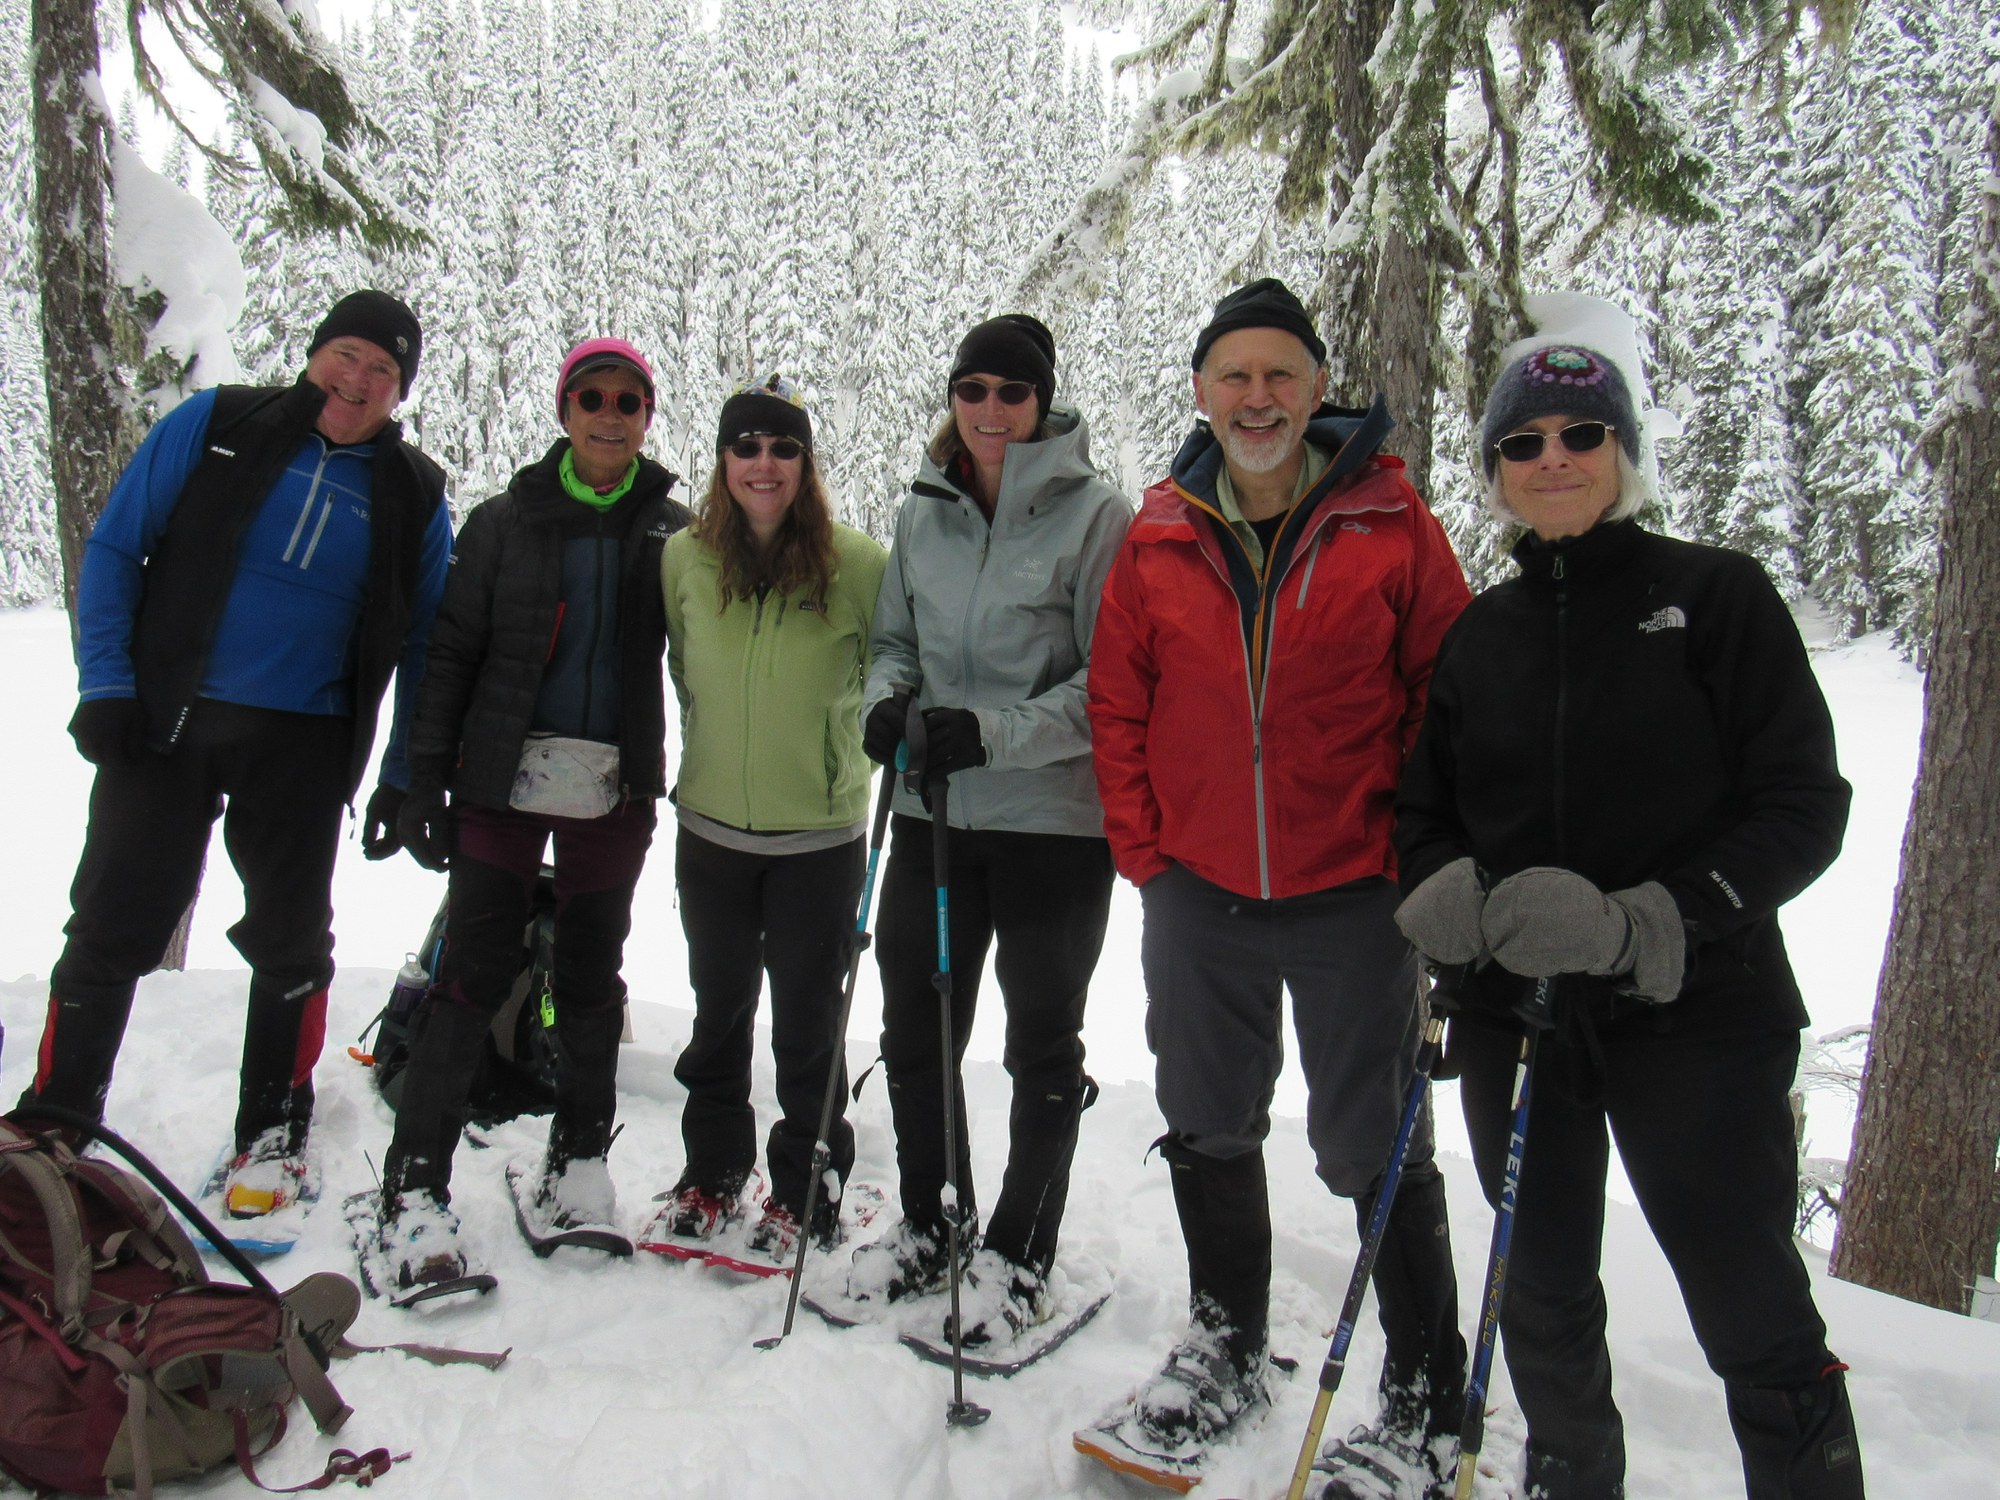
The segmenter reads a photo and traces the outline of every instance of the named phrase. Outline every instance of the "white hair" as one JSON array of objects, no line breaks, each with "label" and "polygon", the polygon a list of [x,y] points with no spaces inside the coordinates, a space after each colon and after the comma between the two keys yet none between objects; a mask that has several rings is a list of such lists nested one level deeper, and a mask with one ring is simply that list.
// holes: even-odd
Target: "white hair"
[{"label": "white hair", "polygon": [[[1629,460],[1622,445],[1618,444],[1614,435],[1612,440],[1616,450],[1616,460],[1619,478],[1618,496],[1600,517],[1599,522],[1620,521],[1634,516],[1650,501],[1656,498],[1654,489]],[[1500,465],[1496,462],[1490,476],[1483,475],[1486,506],[1492,514],[1504,522],[1516,525],[1528,525],[1526,521],[1508,508],[1503,500]]]}]

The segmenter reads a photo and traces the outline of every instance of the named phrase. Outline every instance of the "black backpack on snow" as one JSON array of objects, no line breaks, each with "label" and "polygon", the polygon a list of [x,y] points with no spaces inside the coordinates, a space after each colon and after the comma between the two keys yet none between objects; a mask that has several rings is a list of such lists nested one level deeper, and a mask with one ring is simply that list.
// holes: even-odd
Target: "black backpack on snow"
[{"label": "black backpack on snow", "polygon": [[[467,1120],[479,1124],[499,1123],[524,1114],[547,1114],[554,1110],[556,1062],[555,1007],[551,984],[555,911],[554,873],[545,865],[535,886],[516,982],[486,1037],[484,1055],[468,1096]],[[373,1056],[353,1048],[355,1057],[372,1064],[378,1089],[391,1108],[398,1110],[417,1006],[427,992],[427,979],[411,986],[400,975],[387,1004],[361,1036],[374,1032]],[[435,976],[443,946],[446,908],[442,902],[415,956],[427,976]]]}]

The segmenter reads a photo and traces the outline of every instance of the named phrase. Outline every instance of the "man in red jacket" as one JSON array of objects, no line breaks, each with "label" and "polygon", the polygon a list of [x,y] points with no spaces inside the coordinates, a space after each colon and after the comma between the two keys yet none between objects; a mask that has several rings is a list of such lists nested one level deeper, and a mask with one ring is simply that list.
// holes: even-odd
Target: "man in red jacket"
[{"label": "man in red jacket", "polygon": [[[1400,769],[1416,738],[1437,645],[1470,596],[1444,532],[1380,445],[1392,425],[1380,396],[1365,413],[1325,405],[1324,346],[1295,296],[1268,278],[1225,297],[1195,344],[1193,394],[1203,413],[1164,481],[1149,490],[1105,586],[1089,674],[1089,710],[1106,830],[1120,872],[1141,888],[1145,919],[1142,952],[1166,1156],[1189,1259],[1192,1328],[1116,1424],[1130,1446],[1161,1454],[1197,1452],[1264,1403],[1272,1229],[1261,1144],[1282,1059],[1281,991],[1290,989],[1319,1177],[1366,1220],[1385,1169],[1413,1073],[1419,1031],[1418,964],[1396,927],[1392,804]],[[1443,1193],[1427,1109],[1416,1128],[1373,1276],[1386,1340],[1381,1420],[1329,1448],[1335,1496],[1423,1497],[1446,1471],[1463,1398],[1464,1366]]]}]

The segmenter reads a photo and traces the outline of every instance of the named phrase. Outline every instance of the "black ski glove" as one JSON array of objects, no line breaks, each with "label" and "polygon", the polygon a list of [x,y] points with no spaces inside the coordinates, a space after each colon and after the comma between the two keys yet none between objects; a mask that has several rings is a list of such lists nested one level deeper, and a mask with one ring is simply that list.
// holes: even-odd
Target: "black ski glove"
[{"label": "black ski glove", "polygon": [[986,764],[988,759],[976,715],[971,710],[960,708],[933,708],[924,710],[922,715],[928,743],[924,770],[927,780],[950,775],[954,772]]},{"label": "black ski glove", "polygon": [[397,823],[406,799],[405,790],[386,783],[379,784],[368,801],[364,814],[361,841],[364,858],[371,861],[387,859],[404,847]]},{"label": "black ski glove", "polygon": [[145,714],[136,697],[104,697],[80,702],[67,728],[86,761],[99,766],[135,764],[145,751]]},{"label": "black ski glove", "polygon": [[397,835],[401,845],[423,869],[445,872],[449,867],[454,842],[452,825],[444,794],[441,790],[412,787],[404,799],[396,820]]},{"label": "black ski glove", "polygon": [[901,689],[875,705],[865,720],[862,741],[864,752],[870,760],[882,765],[891,764],[903,739],[911,693],[906,689]]}]

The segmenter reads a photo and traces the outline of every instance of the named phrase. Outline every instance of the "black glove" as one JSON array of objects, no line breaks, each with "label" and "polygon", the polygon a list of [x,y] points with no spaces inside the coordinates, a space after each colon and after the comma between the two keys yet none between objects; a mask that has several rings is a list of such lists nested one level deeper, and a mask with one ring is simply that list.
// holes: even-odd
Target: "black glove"
[{"label": "black glove", "polygon": [[371,861],[387,859],[404,847],[398,828],[398,820],[406,799],[405,790],[386,783],[378,785],[366,805],[361,836],[363,857]]},{"label": "black glove", "polygon": [[885,765],[893,764],[897,749],[904,737],[907,713],[911,692],[902,688],[875,705],[864,722],[862,741],[864,752],[875,763]]},{"label": "black glove", "polygon": [[404,798],[396,819],[396,829],[399,842],[423,868],[435,871],[448,870],[454,842],[452,825],[442,790],[413,787]]},{"label": "black glove", "polygon": [[982,740],[977,717],[971,710],[960,708],[931,708],[923,711],[922,716],[928,743],[924,769],[926,780],[933,780],[961,770],[986,764],[988,758]]},{"label": "black glove", "polygon": [[98,766],[135,764],[144,752],[146,727],[144,711],[136,697],[104,697],[80,702],[67,728],[84,759]]}]

